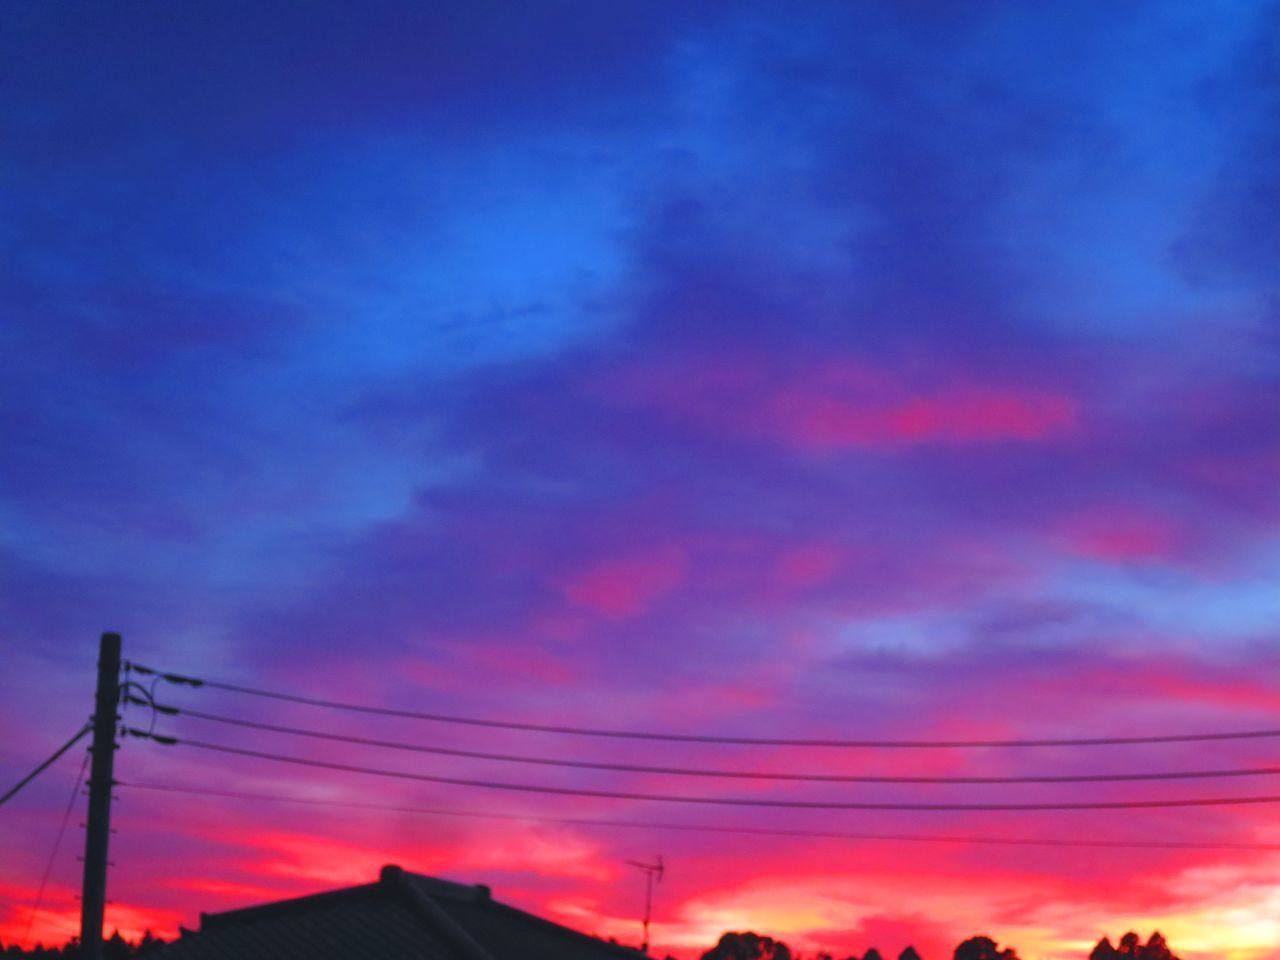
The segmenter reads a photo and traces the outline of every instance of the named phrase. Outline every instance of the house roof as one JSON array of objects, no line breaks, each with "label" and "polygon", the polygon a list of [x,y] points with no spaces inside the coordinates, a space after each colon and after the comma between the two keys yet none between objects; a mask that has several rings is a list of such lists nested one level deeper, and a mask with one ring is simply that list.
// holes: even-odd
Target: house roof
[{"label": "house roof", "polygon": [[493,900],[488,887],[465,885],[385,866],[378,882],[216,914],[202,914],[200,929],[164,946],[151,956],[157,960],[335,960],[610,960],[637,960],[641,955],[636,950],[611,944]]}]

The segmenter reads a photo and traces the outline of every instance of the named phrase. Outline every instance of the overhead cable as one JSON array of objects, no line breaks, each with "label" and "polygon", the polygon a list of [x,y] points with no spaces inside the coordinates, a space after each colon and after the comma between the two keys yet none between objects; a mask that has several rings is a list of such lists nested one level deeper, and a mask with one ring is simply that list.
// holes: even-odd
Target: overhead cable
[{"label": "overhead cable", "polygon": [[542,733],[606,738],[731,745],[808,747],[819,748],[915,749],[1020,748],[1078,747],[1204,742],[1280,738],[1280,729],[1125,736],[1056,738],[975,739],[836,739],[680,733],[574,726],[466,716],[409,710],[331,700],[158,671],[150,667],[131,664],[132,669],[140,673],[157,676],[171,683],[200,688],[207,688],[314,707],[374,715],[441,723]]},{"label": "overhead cable", "polygon": [[20,949],[25,947],[36,916],[38,915],[43,904],[46,887],[71,814],[85,777],[92,754],[86,751],[79,771],[74,782],[70,796],[64,809],[61,821],[41,878],[19,945]]},{"label": "overhead cable", "polygon": [[1162,781],[1237,778],[1280,775],[1280,766],[1271,766],[1202,770],[1047,775],[955,776],[798,773],[644,765],[618,762],[578,760],[480,751],[343,734],[250,720],[165,705],[157,705],[163,712],[242,728],[341,743],[450,757],[566,768],[704,778],[791,782],[854,783],[868,784],[1008,785]]},{"label": "overhead cable", "polygon": [[90,724],[86,724],[50,756],[0,797],[0,805],[2,805],[14,796],[37,776],[55,762],[92,729]]},{"label": "overhead cable", "polygon": [[129,728],[129,735],[152,739],[163,744],[180,744],[203,750],[276,762],[364,775],[502,791],[621,800],[720,806],[802,809],[908,811],[1047,811],[1143,809],[1251,805],[1280,803],[1279,795],[1111,801],[1048,802],[1042,803],[960,803],[946,802],[926,803],[818,801],[748,797],[715,797],[577,788],[472,779],[377,768],[272,753],[190,739],[156,735],[142,730]]}]

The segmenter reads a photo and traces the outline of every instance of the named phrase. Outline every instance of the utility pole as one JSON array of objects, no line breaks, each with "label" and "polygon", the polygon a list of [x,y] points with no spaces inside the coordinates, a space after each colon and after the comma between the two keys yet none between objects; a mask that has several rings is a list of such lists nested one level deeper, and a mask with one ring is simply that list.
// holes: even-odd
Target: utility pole
[{"label": "utility pole", "polygon": [[662,856],[658,854],[653,863],[631,860],[625,862],[643,871],[646,875],[646,894],[645,909],[643,919],[643,940],[640,952],[647,954],[649,946],[649,933],[652,905],[652,893],[655,880],[660,882],[663,876],[665,868]]},{"label": "utility pole", "polygon": [[89,804],[84,862],[80,942],[82,960],[102,960],[104,911],[105,907],[112,790],[115,783],[113,775],[116,731],[121,655],[121,636],[116,633],[102,633],[100,640],[95,708],[93,718],[92,761],[89,785]]}]

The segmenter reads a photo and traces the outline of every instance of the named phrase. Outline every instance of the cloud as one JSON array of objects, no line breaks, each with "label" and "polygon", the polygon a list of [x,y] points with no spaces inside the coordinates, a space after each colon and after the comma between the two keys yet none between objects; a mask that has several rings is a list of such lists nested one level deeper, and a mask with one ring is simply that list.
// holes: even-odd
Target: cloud
[{"label": "cloud", "polygon": [[910,398],[892,406],[876,408],[793,395],[783,395],[773,404],[784,433],[800,445],[821,450],[938,442],[990,444],[1005,441],[1036,441],[1071,428],[1075,420],[1074,405],[1067,397],[984,390],[976,390]]},{"label": "cloud", "polygon": [[1178,545],[1179,533],[1176,523],[1165,516],[1142,507],[1120,505],[1109,508],[1098,508],[1064,518],[1059,525],[1059,534],[1067,549],[1081,556],[1119,563],[1158,560],[1169,556]]},{"label": "cloud", "polygon": [[565,596],[575,604],[587,607],[606,617],[630,617],[643,612],[662,596],[677,587],[685,577],[686,563],[683,553],[677,547],[663,547],[649,552],[606,562],[574,576],[564,587]]}]

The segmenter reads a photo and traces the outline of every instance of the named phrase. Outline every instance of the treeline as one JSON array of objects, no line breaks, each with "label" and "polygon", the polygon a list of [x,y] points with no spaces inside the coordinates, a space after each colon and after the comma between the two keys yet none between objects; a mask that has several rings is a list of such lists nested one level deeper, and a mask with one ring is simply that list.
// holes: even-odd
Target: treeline
[{"label": "treeline", "polygon": [[[701,960],[806,960],[803,956],[795,952],[783,941],[750,932],[731,932],[723,935],[714,947],[702,954]],[[1115,945],[1105,936],[1090,952],[1088,960],[1179,960],[1160,933],[1155,931],[1144,945],[1136,933],[1128,932]],[[963,941],[955,948],[953,960],[1021,960],[1013,948],[1001,948],[988,936],[975,936]],[[860,957],[855,954],[846,956],[842,960],[885,960],[874,946]],[[898,960],[923,960],[915,948],[909,945],[898,956]],[[821,952],[809,956],[807,960],[841,960],[831,953]]]},{"label": "treeline", "polygon": [[[829,952],[820,952],[807,957],[795,952],[783,941],[750,932],[730,932],[723,935],[714,947],[702,954],[701,960],[885,960],[877,949],[871,948],[863,956],[851,955],[839,958]],[[1179,960],[1160,933],[1155,931],[1144,944],[1136,933],[1128,932],[1114,946],[1106,936],[1090,952],[1087,960]],[[965,940],[955,948],[953,960],[1021,960],[1013,948],[1002,949],[988,936],[976,936]],[[0,946],[0,958],[29,958],[33,960],[79,960],[81,953],[78,942],[73,940],[61,946],[47,947],[39,944],[24,950],[16,945]],[[125,940],[117,931],[104,945],[104,960],[132,960],[145,957],[151,950],[164,942],[148,932],[136,943]],[[909,946],[898,955],[897,960],[923,960],[915,948]]]},{"label": "treeline", "polygon": [[1163,937],[1159,932],[1154,932],[1145,945],[1141,942],[1137,934],[1131,932],[1124,935],[1117,946],[1113,946],[1108,938],[1103,938],[1094,948],[1089,956],[1089,960],[1178,960]]},{"label": "treeline", "polygon": [[[40,944],[24,949],[15,944],[5,947],[0,943],[0,958],[32,958],[32,960],[80,960],[81,951],[78,939],[73,939],[61,946],[46,946]],[[117,931],[103,943],[103,960],[129,960],[144,957],[164,941],[156,937],[148,930],[138,942],[129,942]]]}]

